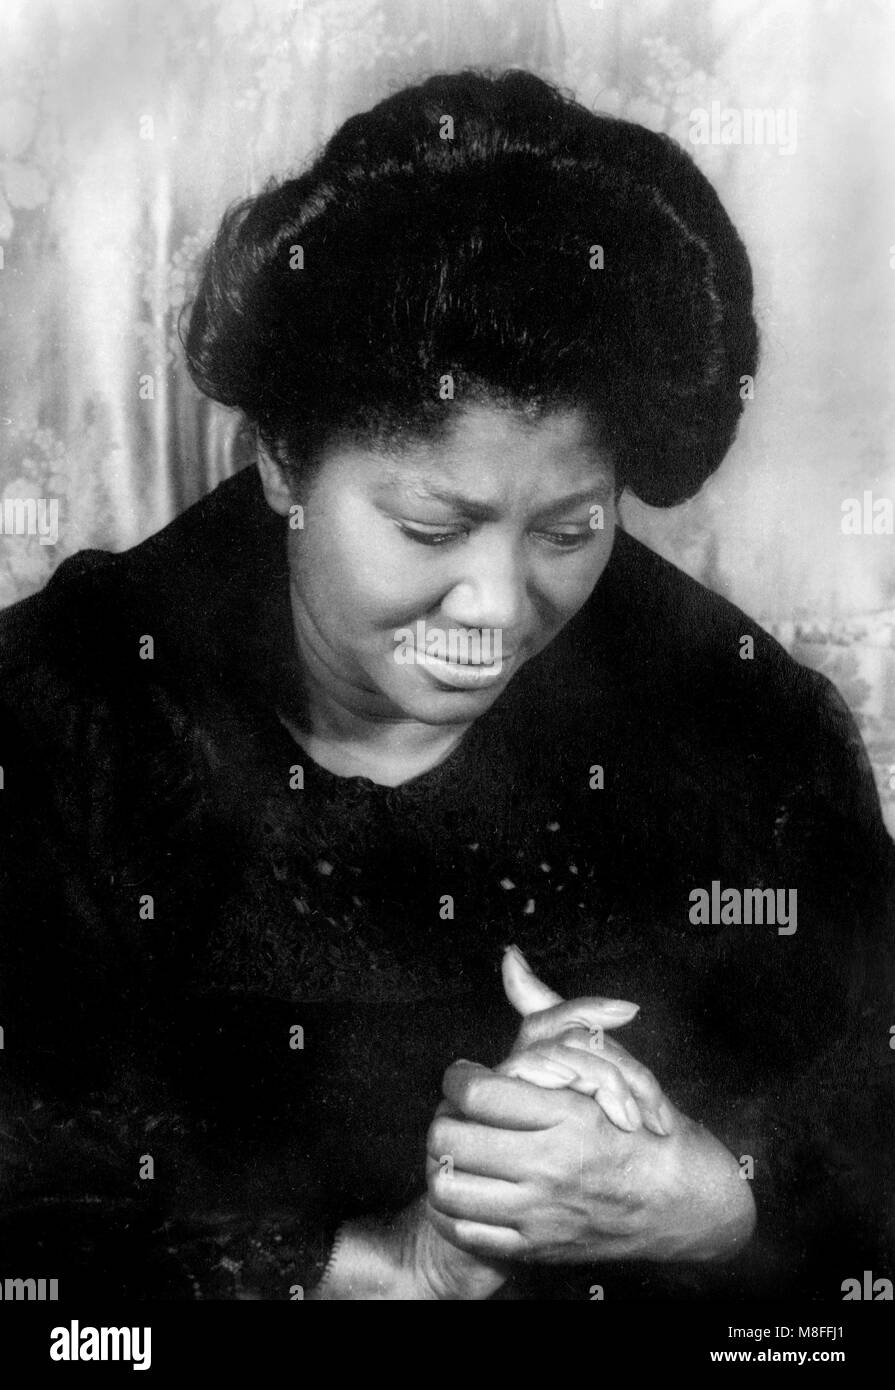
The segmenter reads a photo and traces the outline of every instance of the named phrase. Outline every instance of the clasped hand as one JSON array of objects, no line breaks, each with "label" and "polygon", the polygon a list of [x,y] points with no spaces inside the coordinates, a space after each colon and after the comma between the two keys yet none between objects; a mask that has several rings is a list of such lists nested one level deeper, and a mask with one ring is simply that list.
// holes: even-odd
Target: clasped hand
[{"label": "clasped hand", "polygon": [[450,1066],[444,1076],[444,1098],[428,1134],[428,1219],[439,1235],[457,1249],[488,1264],[517,1260],[549,1264],[643,1258],[654,1261],[709,1259],[732,1255],[748,1240],[754,1225],[754,1207],[748,1183],[741,1180],[737,1160],[715,1137],[673,1107],[653,1075],[605,1033],[633,1018],[637,1006],[595,999],[566,1002],[535,978],[520,953],[511,947],[503,961],[506,994],[524,1018],[512,1055],[495,1070],[464,1060]]}]

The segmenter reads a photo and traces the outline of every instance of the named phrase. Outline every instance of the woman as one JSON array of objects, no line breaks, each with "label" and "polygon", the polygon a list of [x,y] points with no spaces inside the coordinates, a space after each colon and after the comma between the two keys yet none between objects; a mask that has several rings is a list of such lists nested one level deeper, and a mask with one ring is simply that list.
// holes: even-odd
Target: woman
[{"label": "woman", "polygon": [[757,625],[624,534],[615,509],[625,487],[656,506],[693,496],[730,446],[757,351],[748,258],[713,189],[669,139],[585,110],[530,74],[436,76],[347,121],[307,171],[228,212],[207,259],[184,344],[195,382],[254,426],[259,462],[125,555],[86,551],[63,565],[45,591],[3,615],[6,930],[7,1196],[2,1236],[10,1258],[53,1258],[53,1277],[129,1296],[442,1299],[839,1295],[843,1278],[885,1264],[891,851],[858,733],[833,688],[791,661]]}]

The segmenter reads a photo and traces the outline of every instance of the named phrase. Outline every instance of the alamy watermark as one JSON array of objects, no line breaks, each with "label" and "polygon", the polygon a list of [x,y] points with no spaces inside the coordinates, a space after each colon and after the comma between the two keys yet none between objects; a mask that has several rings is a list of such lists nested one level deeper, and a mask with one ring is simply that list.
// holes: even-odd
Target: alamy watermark
[{"label": "alamy watermark", "polygon": [[414,628],[408,627],[397,629],[394,634],[395,647],[394,658],[398,664],[412,664],[420,655],[460,665],[485,666],[499,672],[502,665],[502,630],[490,628],[472,629],[454,628],[447,630],[427,626],[423,620],[418,620]]},{"label": "alamy watermark", "polygon": [[720,881],[712,880],[711,889],[695,888],[689,893],[689,921],[695,925],[776,925],[778,935],[793,935],[797,929],[797,890],[779,888],[749,889],[726,888],[722,890]]},{"label": "alamy watermark", "polygon": [[41,545],[54,545],[58,542],[59,526],[59,501],[55,498],[4,498],[0,504],[0,534],[38,536]]},{"label": "alamy watermark", "polygon": [[137,1327],[81,1326],[78,1320],[71,1320],[69,1326],[58,1326],[51,1329],[50,1359],[54,1361],[131,1361],[133,1371],[145,1371],[151,1368],[151,1327]]},{"label": "alamy watermark", "polygon": [[874,497],[872,490],[863,490],[862,499],[848,498],[841,503],[841,530],[843,534],[870,535],[892,535],[895,531],[895,507],[891,498],[885,497]]},{"label": "alamy watermark", "polygon": [[711,102],[710,108],[693,108],[689,115],[690,128],[689,137],[691,143],[699,145],[756,145],[777,147],[779,155],[793,155],[797,146],[797,111],[792,107],[782,108],[724,107],[716,100]]},{"label": "alamy watermark", "polygon": [[58,1279],[34,1278],[6,1278],[0,1281],[0,1300],[7,1301],[58,1301]]}]

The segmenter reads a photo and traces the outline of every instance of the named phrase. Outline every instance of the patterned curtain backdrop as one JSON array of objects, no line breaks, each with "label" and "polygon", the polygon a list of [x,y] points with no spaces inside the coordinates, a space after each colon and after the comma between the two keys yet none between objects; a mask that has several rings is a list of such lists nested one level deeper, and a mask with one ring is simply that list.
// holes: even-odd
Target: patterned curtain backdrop
[{"label": "patterned curtain backdrop", "polygon": [[[895,830],[895,668],[895,536],[843,533],[843,502],[894,500],[895,196],[888,149],[895,122],[895,2],[887,0],[178,0],[5,0],[0,13],[0,271],[4,322],[0,352],[0,500],[0,606],[39,588],[62,558],[85,546],[121,549],[145,537],[231,472],[246,457],[237,419],[199,398],[183,370],[176,324],[203,249],[227,203],[300,166],[344,117],[410,80],[467,65],[527,67],[565,86],[585,102],[667,132],[688,147],[715,184],[751,250],[764,355],[737,443],[719,473],[693,502],[665,513],[625,503],[628,528],[769,626],[803,661],[823,669],[840,687],[861,723]],[[28,498],[59,502],[58,538],[44,512],[44,535],[11,534]]]}]

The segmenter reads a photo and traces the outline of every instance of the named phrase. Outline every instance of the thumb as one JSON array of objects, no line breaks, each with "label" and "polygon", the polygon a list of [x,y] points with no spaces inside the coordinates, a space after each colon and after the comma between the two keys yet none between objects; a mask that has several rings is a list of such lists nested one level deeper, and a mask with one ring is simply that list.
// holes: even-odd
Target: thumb
[{"label": "thumb", "polygon": [[628,1024],[639,1010],[639,1006],[628,1001],[591,997],[567,1001],[541,981],[533,972],[518,947],[510,946],[505,951],[502,963],[502,975],[506,997],[524,1020],[516,1046],[527,1046],[544,1039],[554,1038],[569,1030],[592,1031],[597,1028],[611,1030]]},{"label": "thumb", "polygon": [[512,945],[506,948],[502,962],[503,985],[507,999],[520,1015],[525,1016],[548,1009],[563,1002],[562,997],[543,983],[533,972],[518,947]]}]

